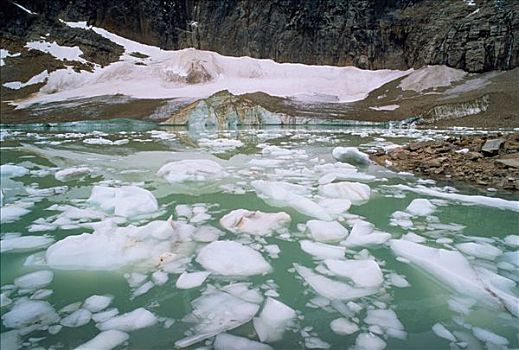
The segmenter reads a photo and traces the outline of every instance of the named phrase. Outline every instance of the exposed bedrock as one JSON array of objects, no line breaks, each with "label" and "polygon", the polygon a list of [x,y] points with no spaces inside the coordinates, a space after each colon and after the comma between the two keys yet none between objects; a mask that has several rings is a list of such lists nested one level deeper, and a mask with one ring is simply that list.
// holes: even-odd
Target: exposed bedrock
[{"label": "exposed bedrock", "polygon": [[[477,0],[474,5],[462,0],[437,1],[433,0],[355,0],[351,1],[333,0],[274,0],[270,1],[236,0],[203,1],[199,0],[147,0],[143,1],[127,0],[104,1],[100,0],[54,0],[38,1],[22,0],[18,2],[48,19],[59,18],[71,20],[82,20],[138,41],[168,49],[178,49],[190,47],[214,51],[227,55],[269,58],[282,62],[298,62],[310,64],[353,65],[363,68],[376,69],[385,68],[402,69],[430,64],[444,64],[471,72],[511,69],[519,65],[519,2],[515,0]],[[1,17],[0,30],[3,34],[19,36],[34,35],[34,31],[45,31],[40,22],[5,1],[0,8]]]}]

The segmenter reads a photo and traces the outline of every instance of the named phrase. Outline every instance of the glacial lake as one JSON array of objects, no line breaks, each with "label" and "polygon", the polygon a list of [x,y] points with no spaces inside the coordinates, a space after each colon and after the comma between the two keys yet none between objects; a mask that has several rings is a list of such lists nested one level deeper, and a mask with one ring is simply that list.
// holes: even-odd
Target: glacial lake
[{"label": "glacial lake", "polygon": [[439,139],[453,135],[485,132],[476,130],[427,130],[353,127],[246,128],[228,131],[196,131],[131,121],[109,121],[3,128],[1,132],[2,196],[1,263],[2,349],[72,349],[86,343],[83,348],[152,349],[270,349],[328,348],[333,349],[518,349],[519,195],[432,181],[372,164],[352,166],[335,160],[331,152],[337,147],[355,147],[367,153],[381,147],[387,149],[415,140]]}]

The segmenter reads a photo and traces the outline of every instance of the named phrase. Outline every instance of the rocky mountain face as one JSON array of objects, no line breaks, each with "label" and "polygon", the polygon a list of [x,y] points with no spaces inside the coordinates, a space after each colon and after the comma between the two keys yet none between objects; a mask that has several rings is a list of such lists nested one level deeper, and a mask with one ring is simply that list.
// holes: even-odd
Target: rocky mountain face
[{"label": "rocky mountain face", "polygon": [[[178,49],[190,47],[218,52],[225,55],[241,56],[246,55],[258,58],[270,58],[280,62],[299,62],[308,64],[351,65],[371,69],[389,68],[402,69],[430,64],[442,64],[472,72],[482,72],[494,70],[508,70],[519,66],[519,1],[515,0],[319,0],[220,0],[216,1],[202,0],[43,0],[39,1],[19,0],[19,4],[43,15],[48,26],[43,26],[41,19],[36,19],[4,0],[0,10],[2,36],[23,37],[38,35],[56,25],[51,21],[60,18],[71,20],[83,20],[134,40],[168,49]],[[115,49],[105,46],[102,51],[108,58]],[[88,38],[83,39],[85,46],[92,45]],[[107,61],[107,57],[100,57],[100,61]]]}]

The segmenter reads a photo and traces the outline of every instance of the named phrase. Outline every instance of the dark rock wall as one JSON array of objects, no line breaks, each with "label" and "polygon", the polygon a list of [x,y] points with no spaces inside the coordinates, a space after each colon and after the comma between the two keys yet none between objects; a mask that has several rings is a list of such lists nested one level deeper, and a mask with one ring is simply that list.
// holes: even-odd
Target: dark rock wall
[{"label": "dark rock wall", "polygon": [[[428,64],[443,64],[473,72],[510,69],[519,66],[519,0],[476,0],[476,6],[469,6],[462,0],[164,0],[19,0],[21,4],[48,17],[59,17],[71,20],[84,20],[129,38],[168,49],[191,47],[237,56],[246,55],[259,58],[270,58],[280,62],[298,62],[310,64],[352,65],[368,69],[418,67]],[[9,27],[11,21],[5,21],[0,30],[11,32],[21,30]]]}]

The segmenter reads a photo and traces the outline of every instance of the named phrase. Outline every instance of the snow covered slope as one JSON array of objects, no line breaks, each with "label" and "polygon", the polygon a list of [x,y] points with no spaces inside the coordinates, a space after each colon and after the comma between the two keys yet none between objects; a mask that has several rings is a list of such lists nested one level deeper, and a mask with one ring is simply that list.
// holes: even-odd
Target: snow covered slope
[{"label": "snow covered slope", "polygon": [[18,108],[23,108],[35,103],[55,102],[69,99],[121,94],[136,98],[205,98],[219,91],[226,89],[235,94],[261,91],[274,96],[289,97],[307,102],[329,101],[340,102],[350,102],[363,99],[373,90],[395,79],[405,76],[413,71],[381,70],[375,71],[363,70],[353,67],[316,66],[288,63],[282,64],[266,59],[255,59],[248,57],[228,57],[213,52],[190,49],[175,51],[165,51],[155,47],[141,44],[121,37],[100,28],[88,27],[85,22],[66,22],[71,27],[91,30],[126,48],[119,61],[103,68],[96,66],[93,72],[76,72],[71,68],[61,69],[51,73],[46,84],[36,95],[18,103]]}]

